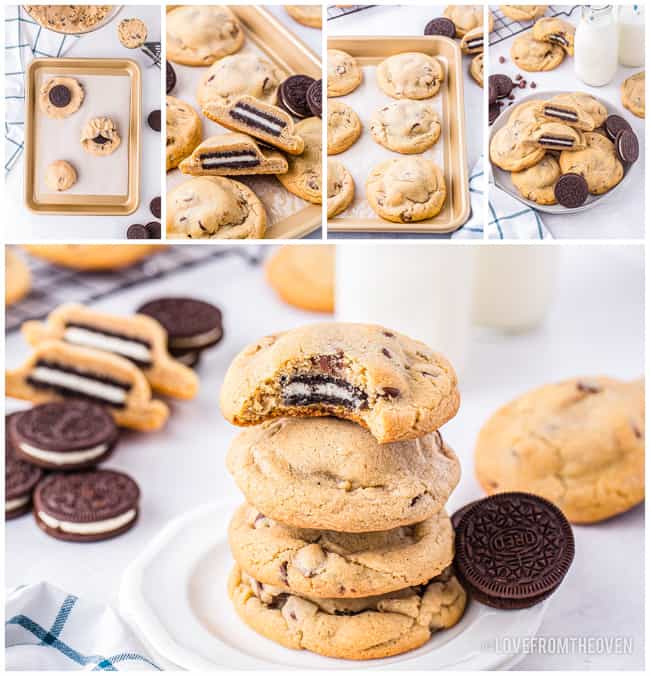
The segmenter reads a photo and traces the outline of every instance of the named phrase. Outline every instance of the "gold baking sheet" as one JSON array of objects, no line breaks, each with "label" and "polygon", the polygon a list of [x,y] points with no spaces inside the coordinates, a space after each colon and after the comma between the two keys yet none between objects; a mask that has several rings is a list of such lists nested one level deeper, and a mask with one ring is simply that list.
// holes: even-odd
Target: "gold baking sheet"
[{"label": "gold baking sheet", "polygon": [[[82,215],[127,215],[133,213],[138,207],[140,199],[141,129],[141,73],[139,67],[134,61],[127,59],[62,58],[58,59],[45,58],[32,61],[26,73],[25,160],[25,201],[28,208],[39,213]],[[119,128],[122,135],[122,144],[127,149],[126,168],[128,174],[122,189],[112,194],[80,194],[76,192],[48,193],[38,190],[42,176],[37,177],[36,172],[45,172],[41,160],[42,149],[49,148],[57,142],[56,138],[39,138],[39,116],[44,116],[38,104],[38,84],[42,73],[48,77],[59,76],[83,79],[97,76],[127,78],[130,92],[129,100],[128,129]],[[59,121],[63,124],[83,112],[84,103],[79,111],[69,118]],[[87,120],[84,116],[75,119],[75,128]],[[97,169],[102,170],[101,161],[109,158],[97,158]],[[61,159],[66,159],[66,148],[62,148]]]},{"label": "gold baking sheet", "polygon": [[[328,41],[328,49],[340,49],[352,55],[363,69],[366,80],[368,67],[375,67],[387,57],[405,52],[422,52],[438,58],[445,68],[446,76],[439,93],[430,100],[442,111],[442,125],[441,136],[434,148],[419,155],[404,155],[388,150],[370,140],[381,157],[376,163],[383,159],[424,156],[440,165],[444,174],[448,193],[444,208],[435,218],[417,222],[400,224],[387,221],[373,213],[365,198],[365,182],[355,181],[355,206],[361,201],[365,203],[367,215],[351,216],[347,210],[338,216],[328,220],[328,232],[386,232],[447,233],[455,231],[466,222],[470,214],[469,178],[467,163],[462,55],[459,46],[452,40],[438,36],[414,37],[331,37]],[[354,154],[358,141],[350,149],[331,158],[340,161],[354,174]],[[375,109],[361,109],[353,105],[363,124],[362,135],[370,136],[366,126]],[[378,89],[374,71],[369,84]],[[332,99],[344,102],[352,94]],[[384,94],[385,103],[395,101]]]},{"label": "gold baking sheet", "polygon": [[[229,5],[243,26],[248,41],[289,74],[305,74],[317,79],[323,78],[321,59],[273,15],[262,7]],[[291,239],[304,237],[318,228],[322,221],[322,207],[296,198],[304,206],[297,211],[274,222],[268,208],[269,222],[264,239]],[[267,181],[271,178],[277,185],[277,190],[293,197],[274,177],[253,177],[235,176],[234,179],[247,183],[255,193],[255,180]],[[184,67],[198,71],[203,72],[204,67],[187,67],[173,63],[180,81]],[[203,138],[207,138],[206,125],[213,124],[202,115]],[[194,94],[188,102],[200,113]],[[167,6],[167,13],[176,6]],[[197,242],[217,240],[192,240]],[[167,190],[172,189],[168,182]],[[187,181],[190,176],[183,176]]]}]

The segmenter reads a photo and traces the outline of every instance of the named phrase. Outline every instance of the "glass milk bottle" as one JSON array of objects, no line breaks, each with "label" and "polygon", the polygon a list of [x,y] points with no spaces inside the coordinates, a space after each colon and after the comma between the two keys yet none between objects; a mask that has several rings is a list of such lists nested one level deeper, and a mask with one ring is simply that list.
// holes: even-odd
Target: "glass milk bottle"
[{"label": "glass milk bottle", "polygon": [[585,84],[596,87],[603,86],[611,82],[615,75],[618,67],[619,42],[618,31],[613,5],[584,5],[581,10],[581,17],[575,33],[575,48],[574,67],[576,75]]},{"label": "glass milk bottle", "polygon": [[619,5],[618,10],[619,46],[618,60],[621,65],[629,67],[639,67],[644,65],[645,55],[644,26],[644,10],[642,5],[633,4],[635,5]]}]

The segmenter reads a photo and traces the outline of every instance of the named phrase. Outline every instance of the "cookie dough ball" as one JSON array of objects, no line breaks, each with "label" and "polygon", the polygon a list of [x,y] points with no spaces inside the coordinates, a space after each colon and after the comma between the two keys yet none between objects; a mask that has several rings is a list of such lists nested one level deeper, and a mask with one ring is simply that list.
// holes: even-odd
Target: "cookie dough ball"
[{"label": "cookie dough ball", "polygon": [[442,66],[436,58],[420,52],[407,52],[392,56],[381,62],[377,68],[377,78],[380,89],[393,98],[400,99],[425,99],[430,98],[437,94],[444,79],[444,71]]},{"label": "cookie dough ball", "polygon": [[316,28],[322,28],[322,9],[321,5],[300,5],[298,6],[284,6],[286,11],[294,20],[303,25]]},{"label": "cookie dough ball", "polygon": [[180,162],[191,154],[194,149],[201,141],[201,121],[199,116],[191,105],[175,97],[166,96],[166,171],[177,167]]},{"label": "cookie dough ball", "polygon": [[432,218],[439,214],[445,202],[447,192],[444,177],[439,167],[432,161],[420,158],[409,157],[384,161],[373,169],[366,182],[367,198],[372,208],[383,218],[391,222],[404,223],[420,221]]},{"label": "cookie dough ball", "polygon": [[65,160],[59,160],[50,164],[47,168],[45,178],[46,184],[51,190],[61,192],[67,190],[75,184],[77,180],[77,174],[73,166]]},{"label": "cookie dough ball", "polygon": [[287,173],[277,175],[278,179],[288,191],[314,204],[322,204],[322,122],[320,118],[312,117],[299,121],[295,127],[295,133],[304,139],[304,149],[302,155],[286,155],[289,166]]},{"label": "cookie dough ball", "polygon": [[361,123],[358,115],[351,107],[339,101],[330,101],[328,104],[327,125],[328,155],[333,155],[343,152],[353,145],[358,139],[361,133]]},{"label": "cookie dough ball", "polygon": [[228,105],[242,96],[249,95],[261,101],[276,105],[279,86],[286,77],[286,73],[267,59],[255,54],[242,54],[225,57],[221,59],[207,70],[200,83],[197,92],[197,100],[202,107],[209,103],[214,103],[218,105]]},{"label": "cookie dough ball", "polygon": [[362,71],[353,57],[347,53],[341,50],[330,49],[327,53],[327,97],[333,97],[342,96],[352,92],[361,84],[363,76]]},{"label": "cookie dough ball", "polygon": [[561,174],[560,166],[556,158],[551,155],[545,155],[541,161],[531,167],[520,172],[514,172],[511,174],[512,182],[523,197],[543,205],[552,205],[557,203],[554,191],[555,185]]},{"label": "cookie dough ball", "polygon": [[147,28],[143,21],[137,18],[123,19],[118,26],[118,37],[122,46],[132,49],[137,48],[143,45],[146,40],[148,32]]},{"label": "cookie dough ball", "polygon": [[374,113],[371,119],[369,127],[371,135],[376,142],[389,149],[404,154],[415,154],[423,152],[435,144],[441,134],[441,125],[438,115],[430,104],[418,101],[400,100],[383,107]]},{"label": "cookie dough ball", "polygon": [[341,162],[333,160],[328,160],[328,172],[327,215],[328,219],[332,218],[346,210],[354,199],[355,189],[354,181],[350,173]]},{"label": "cookie dough ball", "polygon": [[87,122],[82,131],[81,138],[81,144],[85,151],[96,156],[107,156],[115,152],[121,143],[121,139],[114,121],[107,117],[99,117],[91,119]]},{"label": "cookie dough ball", "polygon": [[39,105],[42,112],[52,119],[63,119],[75,113],[80,107],[84,99],[84,91],[80,83],[75,78],[61,77],[56,77],[48,80],[41,88],[39,94]]},{"label": "cookie dough ball", "polygon": [[237,52],[244,43],[244,35],[242,27],[232,11],[225,6],[207,5],[205,6],[177,6],[166,14],[167,30],[166,41],[167,59],[173,62],[190,66],[207,66],[212,64],[218,59]]}]

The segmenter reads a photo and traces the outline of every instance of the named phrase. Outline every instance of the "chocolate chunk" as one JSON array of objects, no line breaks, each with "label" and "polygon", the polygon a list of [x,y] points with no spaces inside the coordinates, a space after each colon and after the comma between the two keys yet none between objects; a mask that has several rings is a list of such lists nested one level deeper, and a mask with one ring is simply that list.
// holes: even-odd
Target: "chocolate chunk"
[{"label": "chocolate chunk", "polygon": [[311,85],[315,82],[314,78],[304,75],[292,75],[281,83],[278,92],[278,102],[281,107],[293,116],[300,118],[306,118],[312,115],[307,99],[307,93]]},{"label": "chocolate chunk", "polygon": [[127,239],[148,239],[148,232],[145,226],[141,224],[133,224],[128,227],[127,232]]},{"label": "chocolate chunk", "polygon": [[153,110],[149,115],[147,119],[148,124],[152,130],[159,132],[161,131],[161,110]]},{"label": "chocolate chunk", "polygon": [[307,91],[307,103],[312,114],[318,117],[322,117],[322,80],[314,81]]},{"label": "chocolate chunk", "polygon": [[161,217],[161,197],[159,196],[153,198],[150,203],[149,207],[152,214],[155,218],[160,219]]},{"label": "chocolate chunk", "polygon": [[493,85],[495,92],[495,96],[497,99],[504,98],[511,94],[514,84],[510,77],[504,74],[495,74],[488,77],[488,86]]},{"label": "chocolate chunk", "polygon": [[609,138],[613,141],[615,141],[619,133],[624,130],[632,130],[630,124],[622,117],[618,115],[609,115],[604,122],[603,126]]},{"label": "chocolate chunk", "polygon": [[58,108],[64,108],[70,103],[72,96],[70,89],[66,85],[59,84],[51,88],[48,94],[48,98],[53,105]]},{"label": "chocolate chunk", "polygon": [[628,164],[634,163],[639,158],[639,143],[636,134],[632,131],[628,129],[623,129],[617,135],[615,143],[616,151],[619,158],[624,162]]},{"label": "chocolate chunk", "polygon": [[161,239],[161,224],[157,221],[151,221],[144,226],[147,232],[149,239]]},{"label": "chocolate chunk", "polygon": [[588,194],[588,186],[586,180],[580,174],[572,173],[568,173],[561,176],[554,188],[554,195],[559,204],[567,208],[576,208],[582,205],[586,201]]},{"label": "chocolate chunk", "polygon": [[506,62],[506,60],[504,56],[500,56],[498,60],[500,64],[502,64]]},{"label": "chocolate chunk", "polygon": [[478,501],[469,506],[461,517],[456,530],[456,571],[462,583],[480,603],[503,609],[525,608],[537,604],[557,589],[571,566],[575,551],[574,538],[570,524],[558,508],[542,497],[520,492],[498,494]]},{"label": "chocolate chunk", "polygon": [[452,38],[456,38],[456,27],[454,23],[451,19],[444,17],[439,17],[429,21],[426,25],[424,31],[424,35],[437,35]]},{"label": "chocolate chunk", "polygon": [[176,85],[177,79],[175,71],[171,64],[166,60],[166,92],[168,95],[172,92]]}]

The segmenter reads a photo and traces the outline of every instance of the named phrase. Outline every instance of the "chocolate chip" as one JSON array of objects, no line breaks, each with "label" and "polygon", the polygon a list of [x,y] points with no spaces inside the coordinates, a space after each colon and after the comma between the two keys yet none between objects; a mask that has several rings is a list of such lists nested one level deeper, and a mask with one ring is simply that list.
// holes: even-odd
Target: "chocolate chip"
[{"label": "chocolate chip", "polygon": [[147,223],[145,227],[148,234],[148,239],[161,239],[161,224],[157,221],[154,221]]},{"label": "chocolate chip", "polygon": [[279,571],[280,573],[281,578],[285,584],[288,582],[288,563],[287,561],[283,561],[280,565]]},{"label": "chocolate chip", "polygon": [[389,387],[382,388],[380,396],[391,398],[396,398],[401,395],[399,388]]},{"label": "chocolate chip", "polygon": [[148,239],[149,235],[147,230],[145,226],[141,224],[133,224],[128,227],[127,232],[127,239]]},{"label": "chocolate chip", "polygon": [[161,197],[159,196],[152,199],[149,206],[151,212],[154,217],[159,219],[161,216]]},{"label": "chocolate chip", "polygon": [[597,384],[581,381],[577,383],[577,389],[582,392],[592,394],[598,393],[601,391],[601,387]]},{"label": "chocolate chip", "polygon": [[517,81],[520,81],[523,77],[519,72],[515,77],[516,82]]},{"label": "chocolate chip", "polygon": [[59,84],[51,88],[48,95],[50,101],[56,108],[64,108],[70,103],[72,96],[70,89],[66,85]]},{"label": "chocolate chip", "polygon": [[392,359],[391,353],[386,348],[382,348],[382,352],[387,358]]},{"label": "chocolate chip", "polygon": [[383,335],[387,337],[394,337],[394,334],[390,332],[386,331],[383,331]]},{"label": "chocolate chip", "polygon": [[526,88],[526,82],[525,80],[521,80],[519,83],[519,88],[522,89]]},{"label": "chocolate chip", "polygon": [[500,61],[498,62],[502,64],[506,61],[505,57],[501,56],[500,56],[498,60]]},{"label": "chocolate chip", "polygon": [[160,132],[161,128],[161,110],[153,110],[149,115],[147,119],[148,125],[155,131]]},{"label": "chocolate chip", "polygon": [[411,507],[415,506],[415,505],[422,497],[422,495],[418,495],[411,499],[410,504]]},{"label": "chocolate chip", "polygon": [[536,82],[533,81],[530,83],[530,87],[533,89],[535,89],[537,86]]}]

